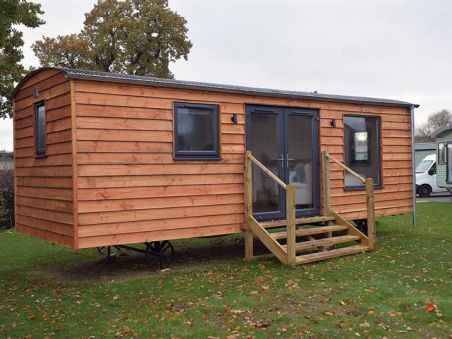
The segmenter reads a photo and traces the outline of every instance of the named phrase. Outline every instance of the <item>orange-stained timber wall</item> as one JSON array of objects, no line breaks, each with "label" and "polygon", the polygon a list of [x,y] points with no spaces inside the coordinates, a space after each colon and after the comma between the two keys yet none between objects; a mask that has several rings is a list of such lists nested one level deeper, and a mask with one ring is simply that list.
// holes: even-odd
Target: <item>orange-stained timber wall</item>
[{"label": "orange-stained timber wall", "polygon": [[[15,129],[17,230],[40,238],[78,248],[235,233],[244,228],[244,196],[245,104],[259,104],[319,109],[320,119],[320,148],[340,160],[344,161],[343,114],[377,115],[381,117],[382,188],[375,188],[376,216],[399,214],[412,211],[412,181],[410,108],[267,97],[88,80],[66,79],[62,71],[48,69],[37,73],[22,84],[15,96]],[[220,113],[220,161],[173,161],[173,105],[174,101],[218,104]],[[365,191],[344,191],[344,172],[337,166],[331,165],[332,207],[348,219],[366,218]],[[46,99],[48,157],[35,159],[33,142],[33,104]],[[39,97],[33,97],[30,90],[35,86],[39,88]],[[231,123],[231,113],[238,113],[238,124]],[[336,118],[336,128],[330,128],[330,120]]]}]

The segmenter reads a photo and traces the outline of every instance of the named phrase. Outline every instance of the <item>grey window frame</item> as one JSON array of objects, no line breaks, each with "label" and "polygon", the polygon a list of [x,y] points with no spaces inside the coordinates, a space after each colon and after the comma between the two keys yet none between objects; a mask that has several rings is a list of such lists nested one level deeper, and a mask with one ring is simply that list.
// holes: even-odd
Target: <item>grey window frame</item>
[{"label": "grey window frame", "polygon": [[[39,102],[34,104],[34,133],[35,153],[35,157],[44,157],[46,156],[47,146],[46,123],[47,124],[46,116],[46,112],[45,101],[41,101]],[[44,131],[41,131],[39,127],[38,114],[38,112],[41,107],[45,108],[44,109],[44,118],[45,122],[44,127]],[[44,133],[44,144],[42,148],[38,149],[38,141],[40,138],[40,133]]]},{"label": "grey window frame", "polygon": [[449,166],[451,166],[452,164],[452,159],[449,158],[449,155],[448,148],[450,144],[452,148],[452,141],[448,141],[446,142],[445,143],[445,164],[444,164],[446,167],[446,183],[448,184],[452,184],[452,178],[450,177],[449,176]]},{"label": "grey window frame", "polygon": [[[344,153],[344,165],[349,166],[345,163],[347,151],[347,138],[345,137],[345,133],[346,125],[345,120],[347,117],[358,118],[373,119],[377,121],[376,125],[377,129],[376,134],[376,152],[378,167],[378,181],[374,179],[374,188],[383,188],[382,162],[381,164],[382,154],[382,149],[381,147],[382,143],[381,139],[382,135],[381,128],[381,116],[368,115],[348,114],[344,114],[343,119]],[[350,191],[357,190],[365,190],[365,184],[359,185],[346,185],[344,175],[344,190]],[[370,159],[372,155],[372,151],[368,146],[368,159]],[[351,159],[351,164],[361,164],[367,161],[359,161],[353,162]],[[368,136],[368,145],[370,144],[370,140]]]},{"label": "grey window frame", "polygon": [[[445,165],[447,162],[446,157],[447,159],[447,144],[444,142],[438,142],[437,161],[438,165]],[[444,145],[443,146],[443,153],[441,156],[440,149],[440,144]]]},{"label": "grey window frame", "polygon": [[[219,139],[219,109],[218,105],[214,104],[191,103],[185,102],[174,102],[174,160],[220,160]],[[212,112],[212,124],[211,126],[213,135],[214,145],[214,151],[182,151],[178,149],[178,117],[177,110],[180,108],[191,108],[209,110]]]}]

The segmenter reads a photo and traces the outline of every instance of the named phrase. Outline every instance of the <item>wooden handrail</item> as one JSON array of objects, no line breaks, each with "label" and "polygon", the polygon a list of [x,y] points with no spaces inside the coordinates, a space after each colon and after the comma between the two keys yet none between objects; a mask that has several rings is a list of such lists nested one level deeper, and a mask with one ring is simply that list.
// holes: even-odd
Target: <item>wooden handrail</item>
[{"label": "wooden handrail", "polygon": [[[287,238],[287,255],[285,263],[290,266],[295,266],[296,262],[296,186],[286,184],[252,155],[251,151],[246,151],[245,158],[245,214],[248,226],[248,228],[245,232],[245,257],[250,260],[253,256],[253,236],[250,231],[250,226],[255,220],[253,217],[253,196],[252,164],[256,164],[259,168],[271,178],[286,191],[286,216]],[[255,229],[255,231],[259,231],[259,229]]]},{"label": "wooden handrail", "polygon": [[327,151],[323,151],[322,154],[323,187],[324,209],[324,215],[332,214],[330,198],[331,194],[330,190],[329,161],[330,160],[342,167],[345,170],[356,177],[365,184],[367,217],[368,234],[369,246],[371,250],[375,250],[376,238],[375,208],[374,191],[374,182],[373,178],[365,178],[360,175],[330,155]]},{"label": "wooden handrail", "polygon": [[366,183],[366,179],[351,169],[341,162],[330,155],[329,154],[328,152],[325,152],[325,156],[330,160],[342,167],[343,169],[351,174],[357,178],[363,183],[365,184]]},{"label": "wooden handrail", "polygon": [[271,171],[266,167],[258,160],[251,154],[251,151],[247,151],[246,154],[247,157],[254,163],[265,173],[271,177],[276,183],[282,187],[282,188],[287,189],[287,185],[277,176]]}]

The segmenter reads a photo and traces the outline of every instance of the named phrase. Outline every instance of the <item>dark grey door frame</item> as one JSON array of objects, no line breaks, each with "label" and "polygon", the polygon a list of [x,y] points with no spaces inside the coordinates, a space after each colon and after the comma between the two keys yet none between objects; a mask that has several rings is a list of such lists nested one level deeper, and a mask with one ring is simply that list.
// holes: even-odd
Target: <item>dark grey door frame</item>
[{"label": "dark grey door frame", "polygon": [[[311,117],[312,129],[312,170],[313,202],[313,208],[296,210],[296,217],[302,217],[316,215],[320,212],[320,204],[319,151],[319,115],[318,110],[310,109],[288,107],[270,106],[251,104],[246,106],[246,150],[252,150],[251,139],[251,114],[278,114],[278,146],[279,154],[287,154],[290,146],[288,138],[286,133],[289,115],[294,115],[307,116]],[[260,213],[256,213],[255,217],[259,220],[281,219],[285,218],[286,212],[285,190],[279,187],[279,211]],[[278,165],[278,175],[285,183],[289,183],[289,174],[284,161],[280,161]]]}]

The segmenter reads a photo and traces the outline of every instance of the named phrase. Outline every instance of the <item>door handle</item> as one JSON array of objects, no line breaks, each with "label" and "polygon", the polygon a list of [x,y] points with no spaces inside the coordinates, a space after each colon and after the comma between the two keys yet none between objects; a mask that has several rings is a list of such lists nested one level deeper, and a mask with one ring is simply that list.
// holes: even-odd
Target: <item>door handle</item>
[{"label": "door handle", "polygon": [[284,156],[281,152],[281,158],[275,160],[280,161],[284,162],[285,158],[284,160]]},{"label": "door handle", "polygon": [[286,154],[286,166],[288,169],[289,165],[289,161],[293,161],[296,159],[289,158],[289,154],[287,152]]}]

